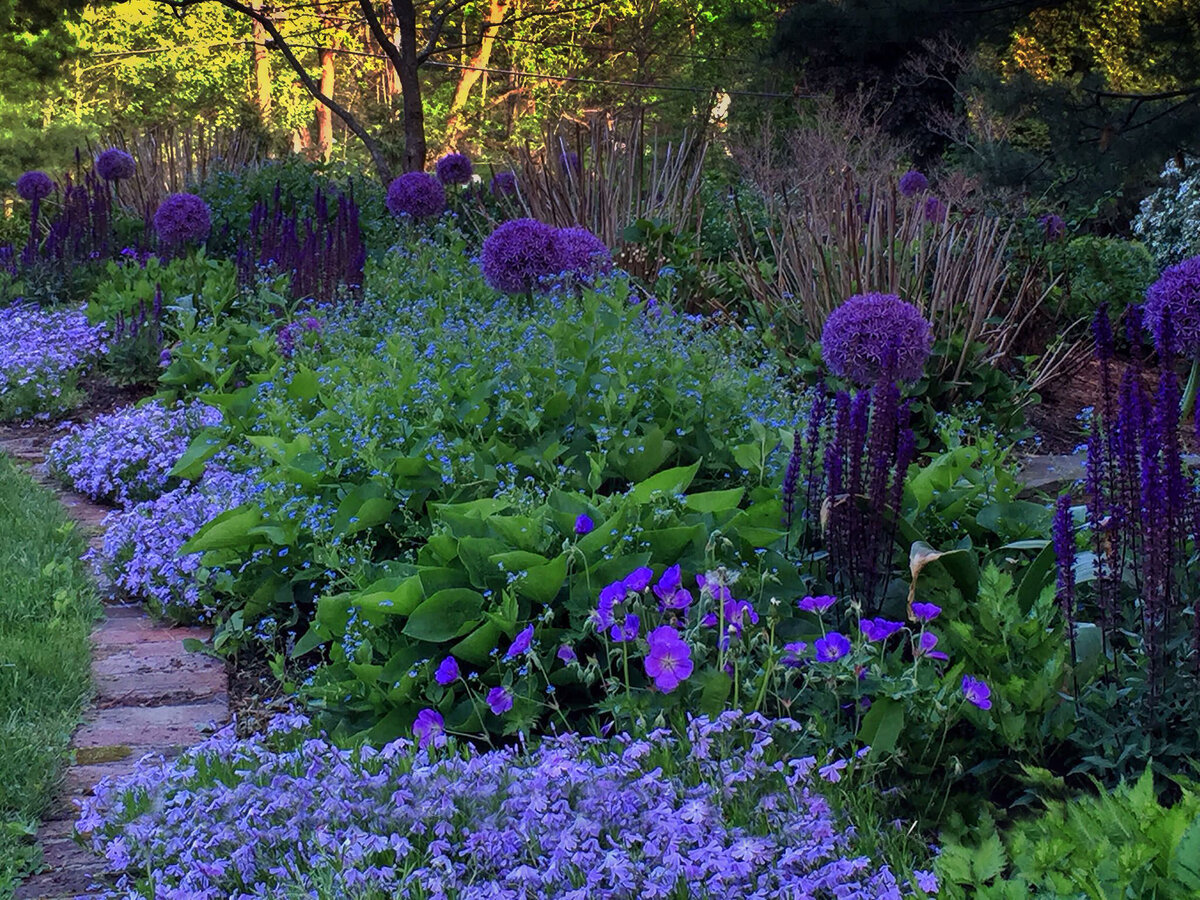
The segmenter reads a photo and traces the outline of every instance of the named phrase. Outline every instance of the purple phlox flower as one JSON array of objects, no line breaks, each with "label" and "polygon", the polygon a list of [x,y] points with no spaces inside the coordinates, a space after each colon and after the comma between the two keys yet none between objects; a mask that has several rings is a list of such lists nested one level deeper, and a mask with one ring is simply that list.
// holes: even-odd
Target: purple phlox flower
[{"label": "purple phlox flower", "polygon": [[941,223],[947,218],[948,208],[940,199],[934,196],[931,196],[926,199],[924,207],[924,216],[927,222],[934,223]]},{"label": "purple phlox flower", "polygon": [[541,279],[559,273],[558,255],[555,243],[555,228],[532,218],[519,218],[502,223],[484,240],[480,257],[480,266],[486,283],[495,290],[507,293],[524,293],[532,290]]},{"label": "purple phlox flower", "polygon": [[636,640],[640,631],[640,618],[637,614],[628,613],[623,624],[616,623],[612,625],[610,632],[612,640],[619,642],[626,642]]},{"label": "purple phlox flower", "polygon": [[992,706],[990,687],[984,682],[976,679],[969,675],[963,675],[961,688],[965,699],[977,707],[984,710],[990,710]]},{"label": "purple phlox flower", "polygon": [[559,647],[556,655],[559,660],[565,664],[577,661],[577,655],[573,648],[568,644],[564,644]]},{"label": "purple phlox flower", "polygon": [[516,195],[517,191],[517,180],[515,174],[510,171],[502,171],[495,174],[491,180],[490,185],[491,194],[496,197]]},{"label": "purple phlox flower", "polygon": [[913,617],[918,621],[927,623],[937,618],[942,611],[941,607],[931,603],[921,602],[913,602],[911,606]]},{"label": "purple phlox flower", "polygon": [[925,657],[939,660],[946,661],[950,658],[943,652],[935,649],[938,642],[938,636],[930,632],[922,632],[919,636],[913,653],[917,657]]},{"label": "purple phlox flower", "polygon": [[694,665],[690,655],[690,648],[674,628],[663,625],[648,633],[649,652],[644,663],[646,672],[661,692],[670,693],[691,675]]},{"label": "purple phlox flower", "polygon": [[933,327],[916,307],[893,294],[868,293],[853,296],[830,313],[822,332],[821,342],[823,358],[833,373],[861,385],[873,385],[883,376],[890,376],[909,383],[920,379],[933,348]]},{"label": "purple phlox flower", "polygon": [[872,619],[864,619],[860,621],[860,631],[871,641],[883,641],[904,627],[904,623],[884,619],[880,617]]},{"label": "purple phlox flower", "polygon": [[623,579],[623,584],[626,591],[632,593],[639,593],[646,590],[654,576],[653,568],[643,566],[635,569]]},{"label": "purple phlox flower", "polygon": [[589,534],[595,527],[595,523],[589,515],[585,514],[580,514],[576,519],[574,526],[575,535],[582,536]]},{"label": "purple phlox flower", "polygon": [[437,162],[435,168],[437,178],[443,185],[462,185],[470,182],[473,175],[473,167],[471,161],[465,154],[454,152],[441,157]]},{"label": "purple phlox flower", "polygon": [[443,716],[434,709],[427,708],[420,711],[415,718],[413,726],[413,733],[418,739],[418,745],[423,748],[431,742],[437,742],[439,738],[445,734],[445,728]]},{"label": "purple phlox flower", "polygon": [[1049,242],[1056,242],[1066,235],[1066,223],[1062,218],[1056,214],[1047,214],[1042,216],[1038,219],[1038,223],[1043,233],[1045,240]]},{"label": "purple phlox flower", "polygon": [[20,197],[30,203],[42,200],[53,192],[55,185],[53,179],[43,171],[37,170],[26,171],[16,180],[16,188]]},{"label": "purple phlox flower", "polygon": [[784,666],[791,668],[799,668],[803,663],[802,654],[806,651],[808,646],[806,642],[801,641],[797,642],[791,642],[784,645],[781,661]]},{"label": "purple phlox flower", "polygon": [[831,595],[822,595],[818,596],[806,596],[798,601],[798,606],[801,611],[820,613],[828,609],[836,602],[837,598]]},{"label": "purple phlox flower", "polygon": [[818,662],[833,662],[841,659],[849,653],[851,648],[851,641],[845,636],[838,632],[832,632],[814,642],[815,655]]},{"label": "purple phlox flower", "polygon": [[607,629],[614,623],[613,611],[616,604],[622,602],[626,596],[626,589],[623,580],[617,580],[607,585],[600,591],[598,606],[594,618],[599,629]]},{"label": "purple phlox flower", "polygon": [[168,196],[161,202],[154,216],[154,227],[161,241],[171,248],[191,242],[200,242],[207,238],[211,230],[211,214],[207,203],[198,195],[187,193],[176,193]]},{"label": "purple phlox flower", "polygon": [[388,210],[395,216],[409,216],[415,219],[421,219],[440,215],[446,209],[446,199],[444,187],[436,177],[424,172],[409,172],[399,176],[391,182],[388,188],[386,202]]},{"label": "purple phlox flower", "polygon": [[937,877],[934,873],[923,870],[914,870],[913,875],[918,889],[928,894],[936,894],[939,890],[939,882]]},{"label": "purple phlox flower", "polygon": [[456,659],[452,656],[447,656],[439,665],[435,673],[435,679],[437,683],[444,686],[455,682],[460,676],[460,670]]},{"label": "purple phlox flower", "polygon": [[98,155],[95,160],[95,170],[97,175],[104,180],[111,181],[123,180],[132,177],[136,171],[136,162],[130,154],[118,148],[114,147],[105,150]]},{"label": "purple phlox flower", "polygon": [[1159,278],[1148,288],[1143,312],[1145,327],[1157,338],[1163,332],[1163,321],[1168,311],[1172,335],[1170,351],[1190,359],[1200,356],[1200,254],[1165,269]]},{"label": "purple phlox flower", "polygon": [[925,192],[929,188],[929,183],[927,177],[919,171],[910,169],[901,176],[898,183],[898,187],[900,194],[906,197],[911,197],[919,193]]},{"label": "purple phlox flower", "polygon": [[534,627],[531,623],[516,636],[505,655],[505,659],[509,659],[524,653],[528,651],[532,643],[534,631]]},{"label": "purple phlox flower", "polygon": [[838,759],[819,768],[818,773],[823,780],[832,783],[837,783],[841,781],[843,771],[848,766],[848,761],[844,759]]},{"label": "purple phlox flower", "polygon": [[512,709],[513,705],[513,698],[510,692],[504,686],[498,686],[491,689],[487,695],[486,702],[493,714],[500,715]]}]

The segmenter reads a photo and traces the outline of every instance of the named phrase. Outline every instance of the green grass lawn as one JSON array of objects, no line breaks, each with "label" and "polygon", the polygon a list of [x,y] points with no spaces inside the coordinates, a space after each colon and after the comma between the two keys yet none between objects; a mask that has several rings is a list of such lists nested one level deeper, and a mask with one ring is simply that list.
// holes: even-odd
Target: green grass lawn
[{"label": "green grass lawn", "polygon": [[60,780],[67,746],[90,687],[89,633],[100,608],[92,583],[78,558],[85,548],[82,538],[54,497],[12,466],[8,459],[0,454],[0,899],[9,896],[19,875],[28,874],[40,857],[31,837]]}]

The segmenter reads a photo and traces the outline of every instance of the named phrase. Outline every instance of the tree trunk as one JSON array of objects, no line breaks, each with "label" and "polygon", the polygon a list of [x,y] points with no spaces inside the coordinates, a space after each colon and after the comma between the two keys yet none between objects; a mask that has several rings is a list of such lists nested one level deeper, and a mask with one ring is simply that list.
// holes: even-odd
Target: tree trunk
[{"label": "tree trunk", "polygon": [[[315,149],[322,162],[328,162],[331,158],[333,143],[333,122],[332,111],[328,105],[320,100],[316,100],[315,107],[316,144]],[[318,52],[320,68],[319,90],[325,97],[332,97],[334,92],[335,78],[335,54],[333,48],[321,48]]]},{"label": "tree trunk", "polygon": [[472,89],[484,74],[483,70],[488,65],[499,27],[503,20],[507,10],[508,0],[490,0],[487,20],[484,24],[480,44],[475,54],[461,73],[453,98],[448,119],[444,145],[444,151],[452,150],[462,130],[462,113]]},{"label": "tree trunk", "polygon": [[[251,19],[252,53],[251,73],[254,90],[255,103],[262,125],[266,127],[272,101],[270,72],[267,45],[268,33],[259,20]],[[253,5],[254,10],[261,14],[262,6],[261,0],[257,0]]]},{"label": "tree trunk", "polygon": [[405,138],[404,171],[422,171],[425,166],[427,152],[425,139],[424,118],[418,67],[417,36],[417,17],[413,0],[392,0],[392,7],[398,23],[397,29],[399,57],[399,64],[396,68],[401,90]]}]

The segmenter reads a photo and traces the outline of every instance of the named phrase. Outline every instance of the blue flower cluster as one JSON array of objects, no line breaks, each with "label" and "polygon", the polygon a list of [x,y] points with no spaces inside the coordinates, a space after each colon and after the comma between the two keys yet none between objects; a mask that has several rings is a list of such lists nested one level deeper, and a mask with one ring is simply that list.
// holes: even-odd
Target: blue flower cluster
[{"label": "blue flower cluster", "polygon": [[53,444],[46,457],[50,470],[74,490],[94,499],[126,506],[157,497],[171,486],[170,471],[182,456],[198,431],[222,424],[220,410],[201,404],[166,406],[157,400],[144,405],[126,407],[77,427]]},{"label": "blue flower cluster", "polygon": [[[449,747],[442,736],[419,749],[402,739],[379,749],[340,750],[298,717],[278,717],[267,734],[240,741],[227,729],[171,764],[149,757],[126,779],[100,783],[77,825],[118,878],[113,898],[247,898],[269,896],[387,897],[456,900],[614,900],[618,898],[735,897],[751,900],[827,896],[879,900],[916,895],[887,865],[854,853],[854,833],[830,809],[814,757],[791,758],[785,749],[798,723],[729,711],[716,720],[694,719],[680,737],[660,729],[639,740],[624,735],[607,741],[570,734],[547,738],[531,750],[508,749],[485,752]],[[824,766],[826,782],[840,780],[850,760]],[[934,876],[918,871],[913,878],[921,891],[937,890]]]},{"label": "blue flower cluster", "polygon": [[81,309],[45,310],[35,305],[17,304],[0,310],[0,332],[4,339],[0,343],[0,419],[44,413],[63,412],[70,408],[76,379],[83,369],[106,350],[107,331],[103,326],[93,326]]}]

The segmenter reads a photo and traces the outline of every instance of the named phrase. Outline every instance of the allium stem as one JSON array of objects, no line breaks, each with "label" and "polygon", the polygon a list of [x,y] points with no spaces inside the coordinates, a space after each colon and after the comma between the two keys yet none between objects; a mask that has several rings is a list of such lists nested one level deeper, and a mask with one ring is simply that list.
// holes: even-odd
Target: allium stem
[{"label": "allium stem", "polygon": [[1193,360],[1188,380],[1184,389],[1180,417],[1185,419],[1194,412],[1198,388],[1200,388],[1200,357]]}]

